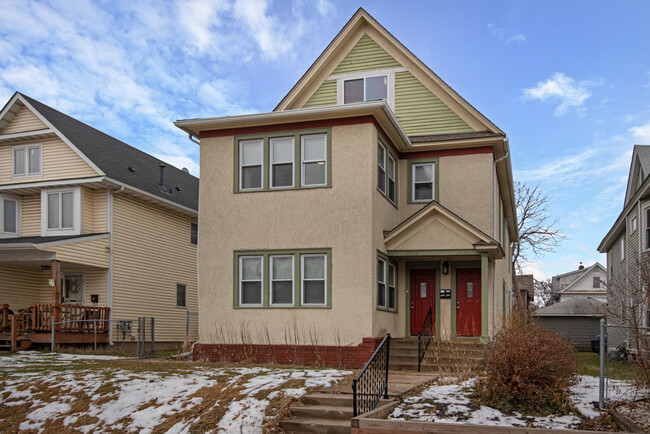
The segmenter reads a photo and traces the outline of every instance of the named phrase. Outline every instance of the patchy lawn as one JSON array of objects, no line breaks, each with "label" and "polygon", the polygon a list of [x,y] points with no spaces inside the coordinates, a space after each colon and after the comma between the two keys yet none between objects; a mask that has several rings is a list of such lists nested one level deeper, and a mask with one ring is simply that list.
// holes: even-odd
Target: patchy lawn
[{"label": "patchy lawn", "polygon": [[39,432],[77,432],[116,431],[151,433],[163,432],[178,433],[214,431],[237,432],[255,432],[274,430],[277,416],[281,416],[290,402],[306,393],[311,388],[329,386],[351,376],[352,372],[343,370],[248,366],[234,366],[153,360],[140,361],[118,357],[29,352],[20,352],[0,357],[0,424],[9,432],[28,430]]},{"label": "patchy lawn", "polygon": [[[454,384],[435,384],[404,398],[402,403],[389,415],[389,419],[413,420],[430,422],[459,423],[514,427],[569,429],[580,428],[585,425],[593,426],[592,420],[600,417],[601,413],[594,404],[598,402],[598,377],[580,376],[578,382],[569,392],[575,408],[575,414],[534,417],[517,413],[505,414],[498,410],[473,403],[471,396],[476,378],[458,384],[448,377],[445,382]],[[636,389],[630,382],[610,379],[608,392],[610,400],[632,399],[636,396]]]},{"label": "patchy lawn", "polygon": [[[576,352],[575,356],[578,362],[578,374],[598,377],[600,372],[600,361],[599,354],[591,352]],[[608,360],[608,373],[610,379],[635,381],[635,365],[633,362],[621,361],[616,361]]]}]

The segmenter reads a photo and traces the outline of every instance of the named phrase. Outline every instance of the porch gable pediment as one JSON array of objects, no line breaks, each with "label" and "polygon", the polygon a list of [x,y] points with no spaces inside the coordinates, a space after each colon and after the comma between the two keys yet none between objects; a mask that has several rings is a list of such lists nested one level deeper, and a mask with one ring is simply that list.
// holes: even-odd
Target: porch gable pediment
[{"label": "porch gable pediment", "polygon": [[404,221],[392,230],[385,234],[385,245],[387,250],[429,251],[436,250],[477,250],[477,253],[481,251],[502,251],[497,242],[489,236],[435,201],[427,205]]}]

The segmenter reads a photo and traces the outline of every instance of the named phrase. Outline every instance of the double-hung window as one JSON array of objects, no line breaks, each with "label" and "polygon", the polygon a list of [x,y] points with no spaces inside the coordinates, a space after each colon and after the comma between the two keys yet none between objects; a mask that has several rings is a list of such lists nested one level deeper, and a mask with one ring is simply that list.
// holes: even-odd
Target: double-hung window
[{"label": "double-hung window", "polygon": [[593,285],[592,283],[593,288],[600,288],[600,277],[598,276],[594,276],[592,280],[593,280]]},{"label": "double-hung window", "polygon": [[327,308],[331,306],[331,292],[330,288],[331,274],[329,268],[330,248],[323,249],[236,251],[235,256],[237,267],[235,271],[235,298],[237,307],[288,308]]},{"label": "double-hung window", "polygon": [[263,270],[263,256],[241,256],[239,259],[240,282],[239,280],[239,306],[262,306],[263,302],[262,278]]},{"label": "double-hung window", "polygon": [[239,142],[240,171],[239,172],[240,176],[239,185],[240,190],[258,190],[262,188],[263,168],[263,140],[259,139],[255,140],[243,140]]},{"label": "double-hung window", "polygon": [[270,138],[270,157],[271,155],[270,184],[271,188],[281,188],[292,187],[294,184],[294,153],[295,148],[294,141],[294,137]]},{"label": "double-hung window", "polygon": [[377,188],[389,201],[396,205],[396,191],[397,167],[396,158],[392,152],[384,143],[380,138],[377,147]]},{"label": "double-hung window", "polygon": [[409,168],[410,188],[410,194],[409,201],[412,203],[420,203],[429,202],[436,199],[436,161],[423,161],[421,162],[412,162]]},{"label": "double-hung window", "polygon": [[377,264],[377,305],[379,309],[394,311],[396,308],[396,267],[391,263],[382,257],[378,255]]},{"label": "double-hung window", "polygon": [[377,155],[378,161],[378,188],[381,192],[385,194],[386,192],[386,148],[380,141],[378,144],[378,151]]},{"label": "double-hung window", "polygon": [[396,161],[390,153],[388,156],[388,189],[387,194],[390,201],[394,203],[396,202]]},{"label": "double-hung window", "polygon": [[17,236],[19,232],[20,201],[17,197],[0,195],[0,237],[6,237]]},{"label": "double-hung window", "polygon": [[49,189],[41,189],[41,232],[43,236],[60,235],[77,235],[81,233],[82,220],[81,205],[81,191],[80,187],[69,187],[71,188]]},{"label": "double-hung window", "polygon": [[319,186],[327,184],[327,134],[316,134],[314,135],[305,135],[301,136],[301,145],[302,167],[301,172],[302,186]]},{"label": "double-hung window", "polygon": [[294,303],[294,255],[274,255],[270,257],[270,270],[271,274],[270,279],[271,283],[270,294],[270,305],[275,306],[292,306]]},{"label": "double-hung window", "polygon": [[191,221],[190,226],[190,243],[193,245],[198,245],[198,224]]},{"label": "double-hung window", "polygon": [[388,76],[384,75],[377,76],[346,80],[343,83],[343,89],[344,93],[343,100],[344,104],[354,103],[368,101],[376,101],[387,100],[388,94]]},{"label": "double-hung window", "polygon": [[12,147],[12,175],[14,178],[21,177],[26,177],[41,176],[41,162],[42,148],[41,144],[33,144],[31,145],[21,145]]},{"label": "double-hung window", "polygon": [[326,255],[322,254],[301,255],[301,263],[302,287],[301,291],[302,297],[302,304],[306,305],[325,306],[327,295],[326,293],[327,283],[326,285],[327,266]]},{"label": "double-hung window", "polygon": [[645,250],[650,249],[650,207],[645,209]]}]

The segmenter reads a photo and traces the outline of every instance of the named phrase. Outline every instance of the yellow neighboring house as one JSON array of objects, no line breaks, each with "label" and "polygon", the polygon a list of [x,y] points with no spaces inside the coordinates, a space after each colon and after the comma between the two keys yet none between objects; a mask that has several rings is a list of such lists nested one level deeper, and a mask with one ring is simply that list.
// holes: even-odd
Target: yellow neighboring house
[{"label": "yellow neighboring house", "polygon": [[[57,342],[93,342],[95,331],[87,320],[94,319],[126,320],[146,316],[155,318],[155,342],[183,341],[185,335],[187,310],[197,312],[197,218],[199,180],[187,172],[172,167],[149,155],[20,93],[15,93],[0,113],[0,324],[0,339],[25,349],[31,342],[49,342],[52,317],[57,322],[66,322],[57,327]],[[97,325],[100,341],[107,342],[111,339],[108,322]]]},{"label": "yellow neighboring house", "polygon": [[445,83],[366,12],[360,8],[273,112],[229,117],[181,120],[175,125],[200,141],[201,161],[199,283],[201,298],[199,329],[200,344],[195,350],[211,358],[223,353],[225,344],[263,344],[278,349],[285,344],[324,345],[348,348],[390,333],[394,338],[417,336],[431,308],[436,339],[489,341],[511,312],[513,281],[509,244],[518,238],[510,158],[507,136]]}]

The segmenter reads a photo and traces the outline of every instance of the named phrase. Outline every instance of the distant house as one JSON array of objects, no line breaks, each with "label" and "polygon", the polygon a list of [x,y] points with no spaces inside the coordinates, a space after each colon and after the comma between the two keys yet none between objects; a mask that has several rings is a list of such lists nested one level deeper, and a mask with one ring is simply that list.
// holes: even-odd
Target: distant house
[{"label": "distant house", "polygon": [[[89,319],[128,320],[142,316],[155,317],[155,339],[159,342],[184,340],[187,310],[197,311],[197,220],[199,180],[185,171],[166,165],[159,160],[21,93],[15,93],[0,113],[0,316],[0,340],[12,339],[14,344],[24,348],[31,342],[50,342],[51,319],[70,322],[58,326],[57,342],[81,342],[89,337],[77,332],[89,332]],[[110,341],[107,323],[99,322],[99,341]],[[123,333],[135,331],[123,326]],[[15,321],[17,329],[10,325]]]},{"label": "distant house", "polygon": [[[432,320],[437,340],[489,341],[511,313],[513,279],[509,248],[511,241],[518,239],[508,141],[506,135],[446,84],[365,11],[360,9],[275,109],[269,113],[177,121],[176,126],[200,140],[202,174],[201,188],[200,283],[200,343],[195,349],[216,358],[225,343],[236,341],[241,347],[227,350],[246,352],[247,344],[271,344],[281,349],[287,341],[336,346],[346,351],[390,333],[393,338],[416,336]],[[372,353],[372,347],[358,359],[363,363]]]},{"label": "distant house", "polygon": [[551,284],[554,302],[560,302],[577,298],[589,298],[599,300],[603,302],[607,302],[607,274],[606,269],[599,263],[597,262],[589,267],[584,267],[581,262],[578,269],[573,271],[554,276],[553,275]]},{"label": "distant house", "polygon": [[519,289],[518,301],[524,309],[528,308],[530,304],[534,299],[534,278],[532,274],[525,275],[516,275],[517,284],[517,288]]},{"label": "distant house", "polygon": [[[634,145],[623,209],[611,228],[600,243],[597,251],[607,254],[608,292],[608,323],[650,327],[650,301],[648,297],[649,274],[650,232],[650,175],[650,146]],[[622,333],[622,339],[629,340],[629,330]]]},{"label": "distant house", "polygon": [[604,301],[586,296],[570,298],[540,309],[536,311],[532,314],[538,324],[543,327],[559,333],[565,338],[571,341],[575,346],[578,351],[591,351],[591,339],[595,336],[599,335],[600,319],[605,316],[606,309],[606,305]]}]

